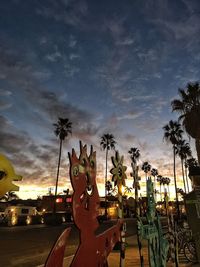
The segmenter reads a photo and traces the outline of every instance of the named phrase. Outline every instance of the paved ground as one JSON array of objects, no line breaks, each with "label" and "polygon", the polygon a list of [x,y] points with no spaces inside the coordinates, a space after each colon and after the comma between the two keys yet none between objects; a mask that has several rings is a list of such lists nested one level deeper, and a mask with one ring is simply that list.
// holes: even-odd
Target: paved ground
[{"label": "paved ground", "polygon": [[[44,263],[51,248],[56,239],[66,227],[66,225],[56,227],[34,226],[22,227],[4,228],[0,228],[0,266],[9,267],[34,267],[38,266],[42,267],[41,263]],[[138,250],[137,242],[135,232],[136,234],[135,220],[127,220],[127,231],[130,236],[127,238],[127,242],[125,267],[140,267],[139,255]],[[73,225],[69,225],[72,229],[67,247],[65,257],[66,255],[64,267],[70,266],[69,265],[77,248],[78,238],[78,233],[76,229]],[[113,251],[110,255],[108,260],[109,262],[109,267],[115,267],[119,266],[119,251]],[[144,251],[143,249],[145,267],[148,266],[147,247],[144,243]],[[192,266],[191,264],[187,264],[181,259],[180,267],[188,267]],[[101,226],[104,230],[111,225],[106,223]],[[193,265],[195,267],[200,267],[200,263],[199,265]],[[167,267],[174,266],[169,264],[168,264]]]},{"label": "paved ground", "polygon": [[[136,235],[127,238],[127,242],[126,255],[125,266],[128,267],[140,267],[139,253],[138,248]],[[119,254],[120,253],[114,252],[109,256],[109,267],[115,267],[119,266]],[[144,265],[145,267],[149,266],[148,261],[147,243],[143,243],[143,247]],[[180,259],[179,266],[182,267],[188,267],[192,266],[196,267],[200,267],[200,264],[196,264],[194,265],[188,264],[185,260],[185,263],[183,259]],[[168,263],[167,265],[168,267],[172,267],[173,265],[172,263]]]},{"label": "paved ground", "polygon": [[[136,235],[129,237],[126,239],[127,245],[126,252],[125,267],[140,267],[140,263],[139,256],[137,241]],[[113,251],[110,255],[108,259],[109,267],[115,267],[119,266],[119,251]],[[143,244],[143,245],[144,267],[145,267],[149,266],[148,261],[147,243],[145,241]],[[180,258],[179,267],[200,267],[200,264],[193,264],[187,263],[181,256]],[[69,267],[73,256],[65,258],[64,265],[64,267]],[[167,267],[174,267],[174,266],[171,262],[167,263]]]}]

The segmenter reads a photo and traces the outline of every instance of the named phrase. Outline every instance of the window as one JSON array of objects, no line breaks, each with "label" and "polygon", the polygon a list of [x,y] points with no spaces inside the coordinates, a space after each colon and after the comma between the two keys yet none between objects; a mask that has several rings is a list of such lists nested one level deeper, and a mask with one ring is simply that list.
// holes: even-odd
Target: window
[{"label": "window", "polygon": [[22,210],[21,208],[21,213],[24,214],[28,214],[29,213],[29,209],[27,209],[23,208]]}]

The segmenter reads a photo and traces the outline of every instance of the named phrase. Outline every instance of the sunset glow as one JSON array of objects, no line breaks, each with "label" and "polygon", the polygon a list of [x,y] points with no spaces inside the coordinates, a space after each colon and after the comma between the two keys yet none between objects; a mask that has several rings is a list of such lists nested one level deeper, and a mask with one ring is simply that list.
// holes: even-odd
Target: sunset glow
[{"label": "sunset glow", "polygon": [[[48,193],[50,188],[54,194],[59,150],[59,138],[55,136],[53,124],[60,118],[68,118],[72,123],[72,131],[63,142],[58,194],[71,187],[69,177],[69,164],[68,153],[74,148],[79,154],[79,140],[88,146],[92,145],[97,153],[97,181],[100,195],[104,195],[105,160],[106,154],[100,147],[100,137],[106,133],[112,133],[116,141],[116,149],[124,158],[124,163],[127,167],[128,186],[132,186],[131,162],[127,151],[132,147],[137,147],[140,151],[141,157],[139,163],[142,189],[140,193],[145,194],[145,176],[141,169],[142,162],[147,161],[162,175],[171,178],[170,197],[174,199],[173,164],[173,156],[172,145],[163,141],[163,126],[171,120],[177,120],[178,114],[171,111],[171,101],[177,97],[179,88],[184,88],[188,82],[197,81],[200,77],[200,43],[198,37],[200,32],[199,1],[167,1],[163,6],[162,1],[121,1],[117,0],[105,1],[84,0],[32,1],[11,0],[1,2],[0,47],[0,152],[10,159],[18,173],[23,176],[23,181],[15,183],[21,187],[17,194],[22,198],[36,198]],[[180,159],[176,157],[176,166],[179,187],[183,188]],[[196,157],[193,138],[188,141],[188,136],[184,133],[184,138],[190,143],[193,156]],[[112,167],[110,159],[114,152],[109,150],[108,161],[108,172]],[[108,179],[112,179],[109,173]]]}]

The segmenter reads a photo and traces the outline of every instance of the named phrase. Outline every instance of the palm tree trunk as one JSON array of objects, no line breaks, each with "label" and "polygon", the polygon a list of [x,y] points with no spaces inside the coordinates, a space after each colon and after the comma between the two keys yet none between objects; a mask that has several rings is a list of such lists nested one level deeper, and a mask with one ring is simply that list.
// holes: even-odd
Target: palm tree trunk
[{"label": "palm tree trunk", "polygon": [[107,190],[106,186],[107,182],[107,167],[108,153],[108,149],[106,149],[106,166],[105,181],[105,217],[107,220]]},{"label": "palm tree trunk", "polygon": [[188,192],[189,194],[189,185],[187,171],[187,167],[185,165],[185,174],[187,187]]},{"label": "palm tree trunk", "polygon": [[170,200],[170,195],[169,184],[167,185],[168,189],[168,194]]},{"label": "palm tree trunk", "polygon": [[175,187],[176,201],[177,208],[178,218],[180,218],[179,202],[178,199],[177,187],[176,178],[176,173],[175,158],[175,145],[173,145],[173,149],[174,163],[174,181]]},{"label": "palm tree trunk", "polygon": [[183,180],[185,193],[187,193],[186,190],[185,176],[184,173],[183,160],[184,159],[181,159],[182,173]]},{"label": "palm tree trunk", "polygon": [[195,139],[195,143],[197,154],[198,162],[200,166],[200,139]]},{"label": "palm tree trunk", "polygon": [[139,212],[138,207],[139,209],[138,200],[138,186],[137,182],[138,183],[136,175],[137,177],[138,173],[136,173],[136,165],[132,163],[131,164],[133,172],[133,180],[134,178],[133,186],[135,189],[135,214],[139,216]]},{"label": "palm tree trunk", "polygon": [[157,202],[156,189],[156,179],[154,175],[154,190],[155,202]]},{"label": "palm tree trunk", "polygon": [[58,163],[57,172],[56,184],[55,189],[55,198],[53,208],[53,213],[57,212],[56,211],[56,199],[57,193],[58,181],[59,175],[60,163],[61,157],[62,143],[62,139],[60,139],[60,142],[59,155]]},{"label": "palm tree trunk", "polygon": [[160,184],[160,200],[162,203],[162,197],[161,186],[161,182]]}]

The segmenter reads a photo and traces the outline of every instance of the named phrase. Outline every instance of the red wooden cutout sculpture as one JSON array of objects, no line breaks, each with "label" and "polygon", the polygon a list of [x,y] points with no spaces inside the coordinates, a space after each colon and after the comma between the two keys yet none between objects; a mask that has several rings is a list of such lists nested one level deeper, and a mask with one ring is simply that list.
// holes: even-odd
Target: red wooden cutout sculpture
[{"label": "red wooden cutout sculpture", "polygon": [[87,155],[87,147],[82,145],[80,141],[80,155],[78,159],[73,148],[71,156],[69,153],[70,163],[70,177],[72,186],[74,191],[73,198],[73,215],[74,221],[80,232],[80,244],[70,267],[107,267],[107,258],[114,246],[120,239],[120,228],[122,224],[122,221],[118,221],[116,225],[112,227],[100,234],[96,235],[95,232],[99,226],[98,219],[97,221],[98,209],[100,200],[96,183],[96,152],[93,152],[93,147],[91,146],[90,156]]},{"label": "red wooden cutout sculpture", "polygon": [[46,267],[63,267],[64,252],[65,250],[67,238],[68,238],[71,228],[68,228],[64,230],[64,231],[60,236],[53,247],[46,261],[45,266]]}]

